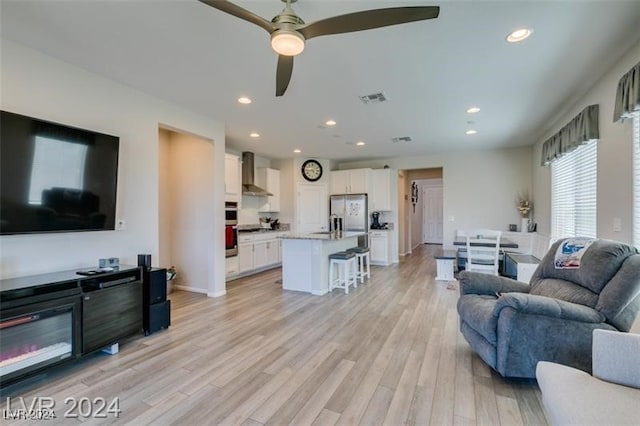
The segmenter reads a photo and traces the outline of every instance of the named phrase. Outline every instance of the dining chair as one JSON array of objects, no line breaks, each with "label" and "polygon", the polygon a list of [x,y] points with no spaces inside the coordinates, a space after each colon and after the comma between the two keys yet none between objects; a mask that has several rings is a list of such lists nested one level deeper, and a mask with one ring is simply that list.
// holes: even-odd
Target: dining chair
[{"label": "dining chair", "polygon": [[465,270],[495,275],[498,275],[501,231],[483,229],[479,229],[467,233],[466,238],[467,259],[466,260]]}]

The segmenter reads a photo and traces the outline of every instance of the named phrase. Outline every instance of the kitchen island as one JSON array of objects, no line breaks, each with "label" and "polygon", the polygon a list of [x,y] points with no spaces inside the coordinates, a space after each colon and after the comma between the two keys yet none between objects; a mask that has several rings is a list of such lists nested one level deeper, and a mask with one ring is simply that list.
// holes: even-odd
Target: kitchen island
[{"label": "kitchen island", "polygon": [[358,237],[366,234],[366,232],[328,232],[297,234],[293,233],[281,236],[282,242],[282,271],[283,289],[288,290],[301,291],[317,295],[323,295],[328,292],[329,276],[329,255],[358,245]]}]

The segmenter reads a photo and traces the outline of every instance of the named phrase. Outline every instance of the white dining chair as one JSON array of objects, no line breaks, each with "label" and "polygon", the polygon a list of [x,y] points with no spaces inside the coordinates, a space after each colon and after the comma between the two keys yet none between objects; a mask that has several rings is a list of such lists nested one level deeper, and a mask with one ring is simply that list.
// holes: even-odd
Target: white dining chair
[{"label": "white dining chair", "polygon": [[465,270],[474,272],[478,272],[487,274],[498,275],[501,231],[482,229],[467,232],[466,238],[467,260],[466,258]]}]

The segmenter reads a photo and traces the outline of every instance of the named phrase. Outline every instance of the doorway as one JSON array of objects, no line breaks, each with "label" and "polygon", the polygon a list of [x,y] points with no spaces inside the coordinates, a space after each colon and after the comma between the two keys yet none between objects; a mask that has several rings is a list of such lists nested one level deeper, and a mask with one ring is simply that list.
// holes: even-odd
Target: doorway
[{"label": "doorway", "polygon": [[[443,167],[412,169],[400,170],[398,183],[399,239],[399,255],[406,255],[411,254],[413,248],[422,243],[433,241],[437,244],[442,244],[443,226],[442,220],[444,199],[443,172]],[[439,180],[440,192],[439,197],[431,191],[424,192],[422,186],[417,184],[423,181],[432,181]],[[433,205],[425,205],[425,199],[433,197],[439,198],[442,206],[438,208],[437,203]],[[440,214],[433,219],[433,215],[428,213],[428,209],[433,209]],[[429,225],[432,229],[427,239],[424,231]],[[412,187],[415,183],[416,189],[412,193]]]},{"label": "doorway", "polygon": [[214,148],[212,141],[189,134],[163,128],[159,128],[159,262],[163,267],[175,266],[178,272],[175,284],[176,288],[189,291],[208,294],[208,285],[214,261],[208,256],[212,243],[208,233],[202,231],[211,227],[211,216],[207,207],[214,190],[213,184],[214,180],[213,172]]},{"label": "doorway", "polygon": [[430,244],[443,244],[443,188],[441,179],[429,179],[421,182],[421,192],[423,196],[423,212],[422,219],[423,243]]}]

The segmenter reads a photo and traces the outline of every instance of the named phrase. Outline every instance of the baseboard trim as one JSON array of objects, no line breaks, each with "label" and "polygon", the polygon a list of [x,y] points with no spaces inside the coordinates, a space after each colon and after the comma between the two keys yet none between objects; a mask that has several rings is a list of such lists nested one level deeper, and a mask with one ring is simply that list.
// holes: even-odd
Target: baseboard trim
[{"label": "baseboard trim", "polygon": [[213,298],[220,297],[226,295],[226,290],[221,290],[223,291],[219,291],[210,293],[208,291],[207,296]]},{"label": "baseboard trim", "polygon": [[208,290],[206,289],[181,285],[176,285],[175,284],[174,289],[191,292],[202,294],[207,294],[208,296]]},{"label": "baseboard trim", "polygon": [[321,296],[328,293],[328,290],[312,290],[311,295]]}]

